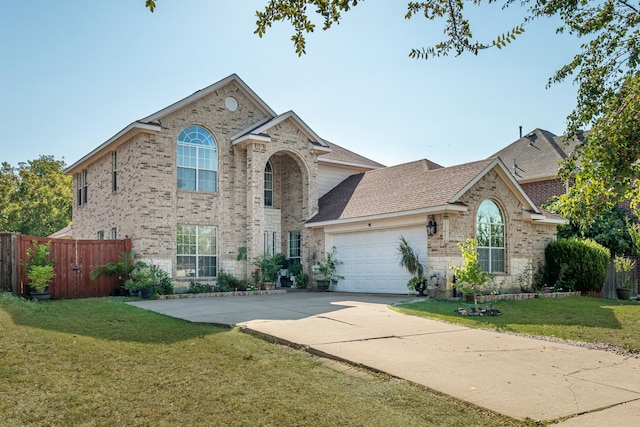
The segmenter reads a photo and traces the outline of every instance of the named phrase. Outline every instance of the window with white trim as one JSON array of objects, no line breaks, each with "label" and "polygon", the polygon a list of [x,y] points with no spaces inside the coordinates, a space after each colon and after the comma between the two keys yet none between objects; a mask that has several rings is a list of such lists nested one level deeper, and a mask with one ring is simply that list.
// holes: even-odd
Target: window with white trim
[{"label": "window with white trim", "polygon": [[188,126],[179,133],[177,144],[177,185],[178,189],[206,192],[217,192],[217,145],[211,133],[205,129],[199,126]]},{"label": "window with white trim", "polygon": [[97,239],[100,240],[104,240],[104,231],[102,230],[97,233]]},{"label": "window with white trim", "polygon": [[116,240],[117,238],[117,228],[115,227],[111,229],[111,239]]},{"label": "window with white trim", "polygon": [[478,259],[484,271],[491,273],[505,273],[505,228],[503,215],[498,205],[493,200],[484,200],[480,205],[476,217],[476,227],[478,247]]},{"label": "window with white trim", "polygon": [[271,163],[267,162],[265,166],[264,175],[264,206],[273,206],[273,171]]},{"label": "window with white trim", "polygon": [[289,250],[288,259],[296,259],[299,261],[301,257],[301,235],[300,231],[289,231],[289,244],[288,246]]},{"label": "window with white trim", "polygon": [[214,226],[178,225],[177,230],[177,248],[176,252],[177,256],[177,278],[212,278],[217,277],[217,228]]}]

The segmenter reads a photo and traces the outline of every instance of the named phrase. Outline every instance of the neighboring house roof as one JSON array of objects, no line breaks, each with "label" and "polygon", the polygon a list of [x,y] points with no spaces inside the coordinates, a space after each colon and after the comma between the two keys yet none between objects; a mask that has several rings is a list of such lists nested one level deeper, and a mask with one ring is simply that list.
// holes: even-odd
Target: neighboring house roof
[{"label": "neighboring house roof", "polygon": [[560,162],[571,155],[580,141],[576,139],[571,141],[565,141],[563,137],[541,129],[535,129],[490,157],[500,157],[504,163],[519,182],[522,183],[553,179],[557,177]]},{"label": "neighboring house roof", "polygon": [[[375,169],[384,167],[384,165],[369,159],[365,157],[344,148],[336,144],[326,140],[324,141],[332,151],[330,152],[319,156],[318,161],[324,163],[329,163],[339,165],[374,168]],[[440,165],[431,162],[429,162],[436,167]]]},{"label": "neighboring house roof", "polygon": [[308,221],[308,226],[316,226],[367,219],[421,213],[467,210],[465,206],[458,199],[489,171],[495,168],[525,207],[540,218],[544,217],[522,189],[499,158],[493,158],[445,168],[426,160],[422,160],[371,171],[351,176],[319,199],[319,213]]},{"label": "neighboring house roof", "polygon": [[50,238],[64,238],[69,239],[73,238],[72,224],[69,225],[59,230],[48,236]]}]

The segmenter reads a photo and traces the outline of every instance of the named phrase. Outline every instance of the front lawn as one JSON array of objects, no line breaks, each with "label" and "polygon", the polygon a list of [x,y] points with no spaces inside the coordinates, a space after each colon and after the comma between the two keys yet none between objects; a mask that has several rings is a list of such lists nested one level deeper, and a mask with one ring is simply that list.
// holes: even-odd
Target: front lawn
[{"label": "front lawn", "polygon": [[640,353],[640,304],[636,301],[619,301],[576,296],[565,298],[540,298],[518,301],[495,301],[492,306],[501,312],[502,316],[484,317],[461,316],[454,313],[457,308],[471,305],[453,301],[426,301],[403,304],[395,308],[401,312],[407,314],[434,318],[471,327],[487,328],[502,331],[560,338],[591,343],[600,343],[615,346],[634,353]]},{"label": "front lawn", "polygon": [[116,298],[54,301],[37,303],[0,293],[0,417],[3,426],[206,426],[389,426],[528,425],[402,381],[368,373],[357,375],[338,372],[303,352],[263,341],[235,330],[190,323],[133,307]]}]

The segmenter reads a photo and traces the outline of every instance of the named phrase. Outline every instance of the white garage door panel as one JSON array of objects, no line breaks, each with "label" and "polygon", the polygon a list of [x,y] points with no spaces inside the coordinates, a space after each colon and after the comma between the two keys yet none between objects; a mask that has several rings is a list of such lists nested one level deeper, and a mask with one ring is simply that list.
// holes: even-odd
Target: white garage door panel
[{"label": "white garage door panel", "polygon": [[410,277],[406,270],[399,266],[397,249],[401,234],[408,240],[412,247],[418,251],[422,262],[426,264],[426,231],[424,227],[419,227],[391,229],[330,235],[330,245],[336,247],[338,260],[343,262],[338,271],[345,278],[339,281],[336,290],[340,291],[357,292],[394,293],[407,293],[406,283]]}]

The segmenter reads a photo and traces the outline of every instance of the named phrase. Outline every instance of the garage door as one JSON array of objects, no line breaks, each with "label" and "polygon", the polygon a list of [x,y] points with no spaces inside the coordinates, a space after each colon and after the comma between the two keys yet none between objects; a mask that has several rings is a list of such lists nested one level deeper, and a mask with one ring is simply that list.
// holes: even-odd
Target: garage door
[{"label": "garage door", "polygon": [[422,226],[410,228],[401,228],[339,234],[334,234],[327,236],[330,244],[336,248],[337,254],[337,259],[343,263],[339,269],[339,274],[345,278],[340,280],[335,289],[339,291],[352,292],[397,293],[408,293],[406,284],[410,277],[406,270],[398,264],[398,248],[400,236],[404,236],[413,248],[419,252],[420,260],[426,265],[426,229]]}]

